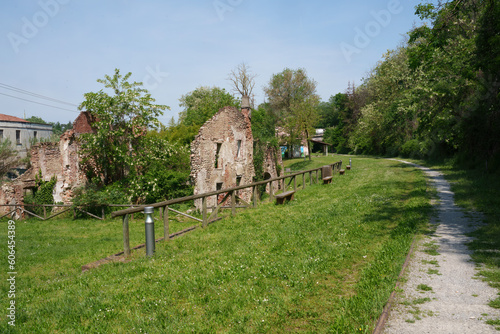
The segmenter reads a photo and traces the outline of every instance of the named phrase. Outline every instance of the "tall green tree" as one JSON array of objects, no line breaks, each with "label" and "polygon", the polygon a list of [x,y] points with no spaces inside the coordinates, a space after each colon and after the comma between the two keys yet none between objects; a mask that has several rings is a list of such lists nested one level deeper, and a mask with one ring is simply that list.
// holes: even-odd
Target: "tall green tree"
[{"label": "tall green tree", "polygon": [[105,185],[109,184],[122,179],[130,172],[139,173],[142,166],[136,166],[137,154],[143,152],[147,144],[144,140],[146,134],[149,129],[158,128],[160,124],[158,118],[168,106],[155,104],[155,100],[148,91],[142,88],[142,83],[136,82],[128,83],[131,73],[122,76],[117,68],[113,76],[106,75],[104,79],[97,79],[99,83],[103,84],[105,88],[110,90],[109,94],[103,90],[84,94],[86,100],[79,105],[79,110],[85,110],[90,113],[95,131],[94,133],[82,134],[81,143],[82,162],[90,178],[98,179]]},{"label": "tall green tree", "polygon": [[234,97],[223,89],[216,87],[209,87],[201,86],[196,89],[184,95],[179,99],[180,105],[183,109],[179,114],[179,118],[177,122],[172,119],[169,123],[167,127],[162,127],[161,136],[169,141],[179,143],[185,145],[189,145],[194,139],[202,125],[214,115],[217,111],[226,106],[232,106],[239,107],[240,102]]},{"label": "tall green tree", "polygon": [[273,75],[270,80],[269,84],[264,89],[265,93],[267,97],[277,125],[282,126],[288,134],[288,144],[291,148],[298,143],[301,138],[307,140],[309,147],[309,154],[311,154],[309,142],[313,133],[311,130],[319,120],[317,106],[319,103],[319,97],[316,93],[316,82],[308,77],[306,71],[301,68],[294,70],[286,68],[281,72]]},{"label": "tall green tree", "polygon": [[194,90],[184,95],[179,100],[180,102],[180,106],[184,108],[179,114],[179,123],[186,125],[186,126],[195,125],[200,127],[216,113],[222,108],[226,106],[232,106],[239,107],[239,100],[234,97],[223,88],[201,86]]},{"label": "tall green tree", "polygon": [[496,0],[484,1],[485,5],[481,13],[481,17],[478,23],[475,57],[475,68],[477,75],[477,86],[475,102],[472,106],[467,122],[464,122],[464,130],[467,140],[464,145],[467,152],[470,153],[474,152],[479,153],[478,158],[486,162],[486,168],[492,170],[500,168],[500,46],[500,1]]}]

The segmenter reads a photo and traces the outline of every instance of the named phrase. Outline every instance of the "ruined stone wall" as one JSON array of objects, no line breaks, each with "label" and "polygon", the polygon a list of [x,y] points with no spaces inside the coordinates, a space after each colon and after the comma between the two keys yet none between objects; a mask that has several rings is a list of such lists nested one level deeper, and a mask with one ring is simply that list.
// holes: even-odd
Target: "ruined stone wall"
[{"label": "ruined stone wall", "polygon": [[41,170],[44,181],[49,181],[52,176],[57,176],[57,181],[54,190],[54,201],[66,204],[71,204],[73,195],[73,190],[78,187],[84,184],[86,180],[85,176],[81,170],[79,165],[78,144],[75,139],[75,134],[73,130],[69,130],[62,135],[58,143],[41,143],[34,146],[31,151],[32,156],[31,161],[33,174]]},{"label": "ruined stone wall", "polygon": [[[54,202],[68,204],[72,204],[73,193],[74,189],[82,185],[86,182],[86,177],[80,168],[78,151],[79,145],[76,141],[76,136],[74,130],[68,130],[60,137],[60,141],[56,143],[39,143],[31,147],[31,168],[14,181],[4,183],[0,190],[0,203],[11,204],[19,204],[23,203],[24,195],[27,190],[35,186],[34,178],[41,171],[43,181],[50,181],[51,177],[56,176],[57,180],[53,194]],[[0,214],[4,214],[10,211],[6,207],[0,207]]]},{"label": "ruined stone wall", "polygon": [[[252,183],[255,175],[253,164],[253,138],[248,113],[243,113],[234,107],[226,107],[221,109],[208,121],[200,128],[199,133],[191,145],[191,177],[194,184],[194,194],[204,193],[217,190],[217,186],[224,189],[236,186],[238,182],[243,185]],[[251,201],[252,189],[239,190],[238,196],[247,202]],[[207,207],[214,207],[221,198],[212,197],[207,199]],[[197,200],[194,205],[201,210],[201,200]]]},{"label": "ruined stone wall", "polygon": [[[23,203],[23,196],[24,198],[23,189],[23,182],[6,182],[1,185],[0,190],[0,204],[8,204],[12,205],[19,204]],[[14,209],[14,207],[6,207],[2,206],[0,209],[0,217],[8,213]],[[15,219],[19,219],[21,216],[19,211],[18,211],[9,216]]]},{"label": "ruined stone wall", "polygon": [[94,132],[94,131],[91,126],[92,122],[92,117],[89,112],[85,111],[82,111],[73,123],[73,130],[75,134],[90,133]]}]

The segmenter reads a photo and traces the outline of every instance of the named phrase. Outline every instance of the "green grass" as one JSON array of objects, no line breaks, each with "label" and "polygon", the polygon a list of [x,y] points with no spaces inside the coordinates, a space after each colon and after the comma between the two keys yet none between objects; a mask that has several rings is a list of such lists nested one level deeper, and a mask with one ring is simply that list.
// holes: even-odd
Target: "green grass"
[{"label": "green grass", "polygon": [[432,287],[429,286],[425,284],[419,284],[417,287],[418,290],[425,291],[432,291]]},{"label": "green grass", "polygon": [[427,302],[430,302],[431,300],[430,298],[426,297],[424,298],[420,298],[413,300],[412,304],[413,303],[415,305],[419,304],[423,304]]},{"label": "green grass", "polygon": [[492,319],[486,321],[486,323],[490,325],[495,326],[495,329],[499,331],[500,331],[500,320],[496,319],[497,320],[490,320]]},{"label": "green grass", "polygon": [[439,267],[439,264],[437,260],[425,260],[425,259],[421,261],[424,264],[429,264]]},{"label": "green grass", "polygon": [[424,250],[423,248],[423,252],[433,256],[436,256],[440,254],[437,250],[439,249],[439,245],[435,244],[435,242],[429,242],[424,244],[423,243]]},{"label": "green grass", "polygon": [[432,275],[442,275],[439,272],[439,270],[429,268],[427,271],[427,274]]},{"label": "green grass", "polygon": [[[165,243],[158,243],[153,258],[145,258],[144,249],[135,251],[127,262],[110,263],[81,274],[81,266],[122,250],[121,220],[61,220],[16,222],[17,267],[16,294],[16,328],[0,322],[0,332],[35,333],[127,333],[131,332],[166,333],[273,333],[292,332],[315,333],[370,333],[392,291],[414,235],[426,227],[431,210],[425,179],[420,171],[410,166],[387,160],[353,157],[353,169],[342,176],[335,175],[332,184],[308,186],[298,191],[294,201],[278,206],[270,202],[261,203],[256,209],[240,210],[235,217],[229,217]],[[298,161],[286,161],[294,169],[308,169],[337,161],[338,157],[328,157],[294,165]],[[131,246],[144,242],[144,223],[138,220],[131,223]],[[7,246],[7,225],[5,220],[0,223],[1,250],[3,255]],[[0,283],[1,305],[6,308],[8,285],[3,277]],[[156,222],[156,236],[161,237],[162,225]],[[0,258],[0,268],[7,268],[6,257]],[[192,223],[179,224],[171,228],[178,230]]]}]

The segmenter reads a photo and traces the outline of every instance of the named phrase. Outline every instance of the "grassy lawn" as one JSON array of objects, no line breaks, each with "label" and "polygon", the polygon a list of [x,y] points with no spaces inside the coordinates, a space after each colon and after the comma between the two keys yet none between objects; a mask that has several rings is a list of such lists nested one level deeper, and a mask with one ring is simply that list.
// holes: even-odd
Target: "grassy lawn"
[{"label": "grassy lawn", "polygon": [[[9,326],[3,314],[0,333],[174,333],[275,333],[292,332],[315,333],[370,333],[394,286],[402,264],[415,234],[426,227],[431,210],[426,182],[421,171],[410,166],[389,160],[352,157],[353,169],[342,176],[335,175],[331,184],[307,186],[296,193],[295,200],[282,206],[263,201],[256,209],[240,210],[235,217],[229,217],[165,243],[158,243],[153,258],[145,258],[144,249],[133,251],[130,261],[107,264],[83,273],[80,266],[120,251],[122,247],[121,220],[60,220],[16,222],[16,327]],[[316,158],[311,162],[300,160],[286,161],[286,166],[296,170],[305,170],[337,161],[339,156]],[[1,258],[0,304],[6,315],[9,287],[5,278],[9,270],[6,255]],[[144,242],[144,221],[136,220],[131,225],[131,246]],[[1,254],[7,254],[7,219],[0,222]],[[162,227],[160,221],[156,225],[156,237],[162,236]],[[174,231],[193,224],[174,224]],[[349,158],[344,156],[344,166]]]}]

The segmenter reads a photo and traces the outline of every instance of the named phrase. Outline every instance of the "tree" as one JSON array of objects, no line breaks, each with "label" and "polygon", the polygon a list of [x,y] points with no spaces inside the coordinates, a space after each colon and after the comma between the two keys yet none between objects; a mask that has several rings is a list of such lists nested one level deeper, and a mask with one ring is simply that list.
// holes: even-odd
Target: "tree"
[{"label": "tree", "polygon": [[280,73],[273,75],[268,85],[264,89],[275,118],[277,121],[277,125],[283,126],[288,135],[288,145],[293,146],[301,138],[309,140],[311,133],[310,131],[318,121],[317,112],[316,108],[319,102],[319,98],[316,92],[316,82],[308,78],[305,70],[300,68],[296,70],[286,68]]},{"label": "tree", "polygon": [[0,139],[0,179],[11,169],[19,164],[20,160],[17,154],[17,151],[13,149],[10,141],[7,137],[6,139]]},{"label": "tree", "polygon": [[202,125],[214,115],[217,111],[226,106],[234,106],[239,108],[239,101],[223,89],[216,87],[211,87],[200,86],[195,90],[184,95],[179,99],[181,107],[185,109],[179,113],[179,118],[177,122],[172,119],[169,123],[168,127],[162,129],[160,133],[162,137],[172,142],[176,142],[185,145],[189,145],[194,139]]},{"label": "tree", "polygon": [[53,133],[57,135],[61,135],[66,131],[70,129],[72,129],[73,125],[72,122],[68,122],[67,124],[61,124],[60,122],[56,122],[56,123],[51,122],[50,124],[52,124],[53,128]]},{"label": "tree", "polygon": [[231,82],[234,91],[238,93],[243,97],[244,96],[250,97],[252,93],[253,89],[255,85],[255,80],[256,74],[252,74],[249,67],[244,62],[235,67],[237,68],[232,70],[227,79]]},{"label": "tree", "polygon": [[179,99],[181,107],[185,109],[179,113],[179,123],[188,126],[195,125],[200,127],[216,113],[220,109],[226,106],[235,106],[239,108],[239,101],[223,89],[216,87],[211,87],[201,86],[196,89],[183,96]]},{"label": "tree", "polygon": [[32,123],[45,124],[49,124],[49,123],[45,121],[41,118],[37,116],[32,116],[28,118],[25,120]]},{"label": "tree", "polygon": [[142,88],[142,83],[136,82],[131,83],[127,81],[131,75],[130,71],[123,77],[117,68],[113,76],[106,75],[105,79],[96,80],[112,91],[112,95],[109,95],[102,90],[84,94],[86,100],[80,104],[79,109],[88,111],[92,119],[92,123],[95,133],[81,134],[81,143],[82,163],[86,170],[89,178],[98,179],[105,185],[109,184],[122,179],[129,173],[141,173],[142,166],[136,165],[137,154],[143,152],[148,143],[144,139],[148,130],[159,126],[158,116],[162,115],[167,106],[154,104],[155,99],[151,97],[148,91]]},{"label": "tree", "polygon": [[73,125],[71,121],[70,121],[66,124],[62,124],[59,122],[48,122],[37,116],[32,116],[26,119],[26,121],[33,123],[43,124],[47,124],[52,125],[52,130],[53,134],[60,136],[61,135],[66,131],[70,129],[72,129]]},{"label": "tree", "polygon": [[476,101],[471,110],[468,121],[464,123],[464,130],[466,138],[466,150],[469,154],[474,153],[480,159],[486,161],[486,169],[493,170],[500,167],[500,122],[500,29],[500,2],[497,0],[487,0],[485,3],[481,18],[478,23],[479,27],[476,42],[475,63],[475,67],[477,71],[477,89]]}]

